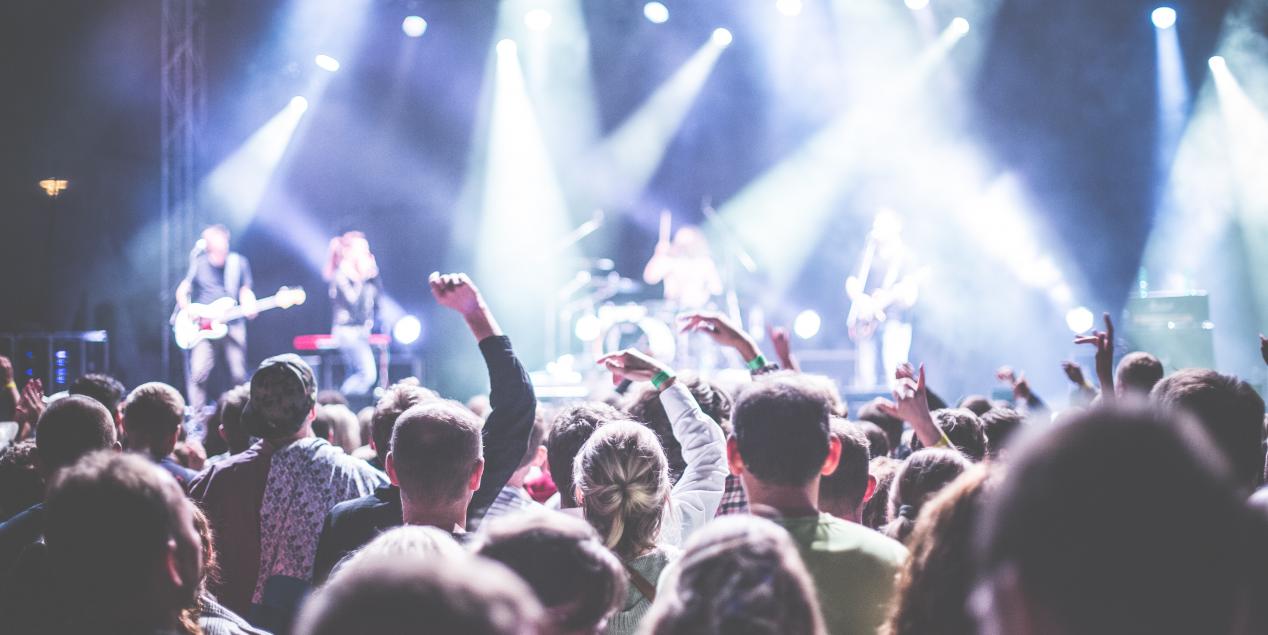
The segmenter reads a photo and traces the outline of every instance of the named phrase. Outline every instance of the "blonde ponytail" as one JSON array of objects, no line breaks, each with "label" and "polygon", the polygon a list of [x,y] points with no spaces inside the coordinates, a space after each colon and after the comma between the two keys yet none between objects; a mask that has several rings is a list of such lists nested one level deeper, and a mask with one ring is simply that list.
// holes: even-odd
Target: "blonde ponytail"
[{"label": "blonde ponytail", "polygon": [[606,546],[626,560],[639,556],[656,545],[669,493],[669,482],[666,457],[655,434],[643,425],[629,421],[617,421],[605,424],[596,430],[577,455],[574,464],[574,482],[581,493],[581,507],[586,518],[602,536]]}]

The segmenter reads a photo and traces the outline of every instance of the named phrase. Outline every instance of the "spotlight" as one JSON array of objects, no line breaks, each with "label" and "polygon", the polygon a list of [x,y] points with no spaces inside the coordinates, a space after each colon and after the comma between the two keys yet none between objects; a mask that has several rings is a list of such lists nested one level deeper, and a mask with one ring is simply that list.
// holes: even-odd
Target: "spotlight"
[{"label": "spotlight", "polygon": [[1094,323],[1094,315],[1087,307],[1079,306],[1067,312],[1066,317],[1066,322],[1071,331],[1077,334],[1086,332],[1092,328]]},{"label": "spotlight", "polygon": [[39,181],[38,184],[46,193],[51,198],[57,198],[63,190],[68,189],[68,179],[50,178]]},{"label": "spotlight", "polygon": [[966,35],[970,30],[970,23],[965,18],[959,17],[955,17],[952,21],[950,26],[954,32],[960,35]]},{"label": "spotlight", "polygon": [[407,345],[414,343],[420,337],[422,328],[420,320],[416,317],[412,315],[406,315],[395,322],[392,331],[393,338],[398,344]]},{"label": "spotlight", "polygon": [[408,37],[415,38],[421,37],[426,30],[428,25],[425,19],[416,15],[412,15],[405,17],[402,23],[402,30]]},{"label": "spotlight", "polygon": [[728,29],[719,27],[712,32],[711,39],[713,44],[720,47],[725,47],[731,44],[733,40],[732,34]]},{"label": "spotlight", "polygon": [[1227,70],[1227,64],[1225,58],[1217,55],[1210,58],[1208,64],[1212,71],[1223,71]]},{"label": "spotlight", "polygon": [[1175,24],[1177,16],[1175,9],[1166,6],[1162,6],[1153,10],[1151,16],[1152,22],[1157,29],[1166,29],[1171,28]]},{"label": "spotlight", "polygon": [[496,49],[499,55],[510,57],[515,55],[517,51],[517,45],[515,41],[508,38],[509,39],[504,39],[498,42]]},{"label": "spotlight", "polygon": [[308,101],[304,96],[294,96],[289,103],[290,108],[294,109],[301,113],[307,110],[308,106],[309,106]]},{"label": "spotlight", "polygon": [[340,63],[332,57],[324,54],[318,54],[314,60],[317,66],[322,69],[332,73],[338,71],[340,67]]},{"label": "spotlight", "polygon": [[665,23],[669,18],[669,13],[668,9],[663,3],[653,1],[645,4],[643,11],[645,17],[651,22],[657,24]]},{"label": "spotlight", "polygon": [[920,10],[925,8],[929,5],[929,0],[904,0],[905,5],[912,10]]},{"label": "spotlight", "polygon": [[801,13],[803,6],[802,0],[776,0],[776,9],[785,16],[794,17]]},{"label": "spotlight", "polygon": [[524,17],[525,24],[530,30],[537,31],[543,31],[547,29],[551,26],[553,19],[550,13],[544,9],[540,8],[535,8],[527,12]]},{"label": "spotlight", "polygon": [[592,314],[586,314],[578,319],[574,329],[576,337],[583,342],[591,342],[600,338],[602,325],[599,318]]},{"label": "spotlight", "polygon": [[807,340],[818,334],[821,326],[821,318],[819,314],[812,310],[804,310],[796,316],[793,326],[794,333],[803,340]]}]

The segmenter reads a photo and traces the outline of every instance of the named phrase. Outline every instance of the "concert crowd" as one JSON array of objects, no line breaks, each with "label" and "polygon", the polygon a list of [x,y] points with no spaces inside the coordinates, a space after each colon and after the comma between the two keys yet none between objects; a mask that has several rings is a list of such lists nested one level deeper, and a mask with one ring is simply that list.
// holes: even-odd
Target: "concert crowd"
[{"label": "concert crowd", "polygon": [[[599,359],[615,388],[591,400],[541,403],[511,341],[526,334],[504,333],[473,280],[464,274],[434,274],[426,283],[437,302],[470,327],[470,355],[487,365],[490,392],[465,404],[408,378],[379,391],[372,406],[356,411],[294,353],[267,358],[237,388],[210,396],[155,381],[129,387],[102,373],[79,377],[64,396],[45,395],[38,379],[19,386],[10,360],[0,358],[0,419],[13,429],[0,457],[0,631],[11,633],[245,634],[249,633],[678,634],[915,634],[1268,633],[1268,492],[1265,482],[1265,404],[1247,381],[1209,369],[1165,370],[1147,350],[1118,356],[1111,323],[1078,341],[1096,349],[1095,384],[1070,364],[1071,399],[1039,399],[1020,372],[1000,371],[1014,398],[1003,402],[976,395],[946,403],[936,388],[954,370],[902,363],[886,370],[893,394],[850,413],[832,379],[802,372],[785,336],[768,352],[725,315],[699,310],[677,325],[747,363],[749,379],[727,385],[632,348]],[[214,413],[192,425],[189,394],[214,404]],[[346,286],[375,277],[372,259],[360,257],[362,274],[333,283]],[[354,340],[365,318],[349,303],[344,322]]]}]

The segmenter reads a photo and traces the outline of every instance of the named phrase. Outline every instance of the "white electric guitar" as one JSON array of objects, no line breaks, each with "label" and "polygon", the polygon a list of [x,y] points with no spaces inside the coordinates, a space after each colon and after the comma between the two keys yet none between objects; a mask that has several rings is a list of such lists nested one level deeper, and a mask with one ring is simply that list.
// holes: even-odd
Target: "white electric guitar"
[{"label": "white electric guitar", "polygon": [[172,321],[173,331],[177,345],[182,349],[189,349],[201,341],[221,339],[227,335],[229,322],[243,317],[250,313],[258,313],[279,308],[284,309],[303,304],[306,300],[306,294],[302,287],[290,288],[283,286],[273,296],[259,299],[249,307],[240,306],[230,297],[221,298],[209,304],[192,303],[179,311]]}]

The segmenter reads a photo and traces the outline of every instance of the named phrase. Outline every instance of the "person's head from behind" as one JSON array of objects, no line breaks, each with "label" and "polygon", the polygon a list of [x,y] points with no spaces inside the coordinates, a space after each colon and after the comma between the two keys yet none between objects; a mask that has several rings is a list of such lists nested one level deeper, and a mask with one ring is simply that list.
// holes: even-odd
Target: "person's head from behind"
[{"label": "person's head from behind", "polygon": [[9,446],[0,451],[0,523],[7,519],[37,503],[43,498],[45,482],[39,468],[34,441],[29,439]]},{"label": "person's head from behind", "polygon": [[349,402],[346,396],[340,391],[332,389],[326,389],[318,392],[316,398],[316,402],[319,406],[332,405],[340,405],[347,406]]},{"label": "person's head from behind", "polygon": [[313,425],[314,436],[325,439],[333,445],[342,448],[345,452],[350,453],[360,446],[359,427],[356,416],[346,405],[338,404],[318,405]]},{"label": "person's head from behind", "polygon": [[207,226],[200,235],[205,249],[211,263],[216,266],[223,266],[229,253],[230,233],[227,227],[219,224]]},{"label": "person's head from behind", "polygon": [[378,400],[371,418],[371,439],[380,467],[386,466],[386,458],[390,448],[391,438],[396,421],[403,412],[418,404],[439,399],[437,394],[413,381],[404,381],[391,385]]},{"label": "person's head from behind", "polygon": [[[1223,456],[1197,427],[1153,411],[1100,409],[1082,413],[1017,445],[1000,488],[989,497],[980,523],[978,556],[979,586],[972,607],[986,632],[1033,633],[1229,633],[1246,611],[1259,605],[1263,590],[1247,588],[1251,581],[1263,582],[1263,522],[1249,511]],[[1262,623],[1246,632],[1264,632]]]},{"label": "person's head from behind", "polygon": [[1121,359],[1115,371],[1114,389],[1117,395],[1121,397],[1147,398],[1156,384],[1163,379],[1164,369],[1160,360],[1152,354],[1140,351],[1127,354]]},{"label": "person's head from behind", "polygon": [[869,421],[860,420],[851,422],[864,436],[867,440],[869,452],[869,459],[884,456],[888,456],[890,452],[889,437],[881,427]]},{"label": "person's head from behind", "polygon": [[537,635],[542,611],[530,588],[513,573],[500,564],[465,554],[452,556],[404,554],[369,558],[344,569],[325,586],[308,598],[300,613],[295,631],[300,635],[342,635],[352,633],[384,635],[410,635],[421,632],[485,635]]},{"label": "person's head from behind", "polygon": [[121,422],[121,405],[126,394],[126,389],[120,381],[110,375],[99,373],[90,373],[77,378],[68,388],[68,394],[86,396],[98,400],[111,413],[117,423]]},{"label": "person's head from behind", "polygon": [[1019,412],[1011,408],[995,408],[980,417],[980,421],[987,441],[987,457],[993,460],[999,458],[1002,452],[1010,441],[1021,428],[1024,422],[1024,416]]},{"label": "person's head from behind", "polygon": [[791,501],[788,495],[816,500],[820,476],[832,474],[837,468],[841,450],[840,441],[831,434],[829,404],[822,391],[803,382],[797,376],[782,376],[757,381],[742,390],[737,398],[733,419],[733,434],[728,443],[728,461],[732,474],[740,476],[751,502],[783,510],[787,505],[803,505],[805,500]]},{"label": "person's head from behind", "polygon": [[[932,413],[935,422],[955,448],[959,450],[964,456],[975,462],[983,460],[987,453],[987,439],[981,420],[977,414],[966,408],[957,408],[953,409],[939,409]],[[924,446],[914,436],[911,443],[912,450],[919,450]]]},{"label": "person's head from behind", "polygon": [[[655,432],[663,447],[669,462],[671,479],[676,482],[686,467],[686,463],[682,456],[681,446],[674,436],[671,423],[660,399],[660,391],[650,388],[640,392],[626,410],[630,417],[646,424]],[[692,376],[683,375],[678,378],[678,383],[688,388],[704,413],[725,429],[731,417],[732,400],[721,388],[711,382]]]},{"label": "person's head from behind", "polygon": [[316,382],[311,367],[295,354],[284,354],[265,359],[250,380],[249,398],[242,416],[246,431],[251,435],[272,441],[283,441],[311,434],[311,422],[315,416],[316,400]]},{"label": "person's head from behind", "polygon": [[874,530],[879,530],[889,522],[889,494],[898,468],[902,465],[902,461],[889,457],[878,457],[871,460],[869,464],[869,475],[874,479],[876,484],[871,497],[866,501],[863,511],[862,524]]},{"label": "person's head from behind", "polygon": [[58,473],[51,484],[45,510],[45,530],[50,580],[64,601],[59,607],[79,626],[104,625],[109,633],[121,627],[142,630],[175,626],[183,609],[192,605],[202,581],[203,546],[196,526],[193,507],[173,477],[139,456],[99,451]]},{"label": "person's head from behind", "polygon": [[58,469],[71,465],[88,453],[99,450],[119,449],[114,421],[105,407],[92,398],[73,395],[51,402],[41,415],[36,426],[36,453],[42,473],[48,478]]},{"label": "person's head from behind", "polygon": [[236,387],[222,394],[217,403],[214,418],[218,424],[218,432],[231,454],[236,454],[244,451],[250,447],[251,441],[251,435],[246,431],[242,418],[243,412],[248,402],[250,395],[249,385],[244,384]]},{"label": "person's head from behind", "polygon": [[903,543],[908,540],[923,507],[936,494],[970,468],[972,464],[959,452],[953,449],[933,448],[916,451],[905,460],[896,473],[889,494],[890,523],[885,527],[885,534]]},{"label": "person's head from behind", "polygon": [[565,407],[556,415],[546,441],[548,467],[559,492],[561,508],[573,508],[577,506],[573,484],[573,467],[576,456],[595,430],[607,422],[626,419],[626,415],[609,405],[599,402],[585,402]]},{"label": "person's head from behind", "polygon": [[1159,381],[1151,394],[1153,400],[1164,407],[1194,417],[1231,463],[1235,476],[1248,492],[1258,486],[1262,480],[1264,464],[1263,444],[1265,404],[1260,395],[1247,383],[1234,376],[1203,369],[1185,369],[1177,372]]},{"label": "person's head from behind", "polygon": [[752,635],[818,635],[826,633],[814,585],[794,543],[785,530],[768,520],[753,516],[728,516],[712,522],[695,533],[687,544],[685,550],[645,620],[644,632],[653,635],[726,635],[737,633]]},{"label": "person's head from behind", "polygon": [[881,404],[885,403],[884,399],[877,398],[861,407],[857,415],[857,420],[870,422],[880,427],[885,433],[888,439],[888,446],[891,450],[899,448],[902,444],[902,438],[904,427],[904,421],[885,412]]},{"label": "person's head from behind", "polygon": [[184,419],[185,401],[175,388],[160,382],[149,382],[139,386],[130,393],[123,407],[123,423],[128,439],[129,450],[144,453],[157,460],[167,456],[174,450]]},{"label": "person's head from behind", "polygon": [[514,514],[493,520],[481,527],[481,537],[474,551],[479,555],[497,561],[508,567],[532,587],[538,600],[547,611],[542,628],[543,634],[562,635],[587,635],[602,632],[609,617],[619,609],[626,595],[627,575],[620,562],[603,544],[592,527],[584,521],[568,515],[548,512]]},{"label": "person's head from behind", "polygon": [[644,554],[655,546],[659,537],[663,515],[668,504],[670,488],[666,460],[655,434],[641,424],[630,421],[615,421],[604,424],[588,439],[576,457],[573,476],[578,501],[585,517],[601,536],[605,545],[623,559],[631,559]]},{"label": "person's head from behind", "polygon": [[547,420],[539,409],[534,418],[533,426],[530,433],[526,450],[518,466],[507,483],[516,487],[523,487],[524,482],[531,470],[543,467],[546,462],[547,453],[545,445],[545,440],[548,426]]},{"label": "person's head from behind", "polygon": [[392,528],[379,534],[371,541],[338,563],[331,572],[329,580],[334,580],[346,570],[356,569],[363,562],[379,558],[418,557],[437,558],[465,556],[466,552],[450,533],[431,526],[404,525]]},{"label": "person's head from behind", "polygon": [[977,416],[981,416],[993,408],[993,405],[989,398],[983,395],[968,395],[961,399],[956,408],[968,410]]},{"label": "person's head from behind", "polygon": [[465,521],[465,510],[473,494],[479,487],[484,468],[481,432],[483,421],[457,402],[438,400],[419,404],[405,411],[396,421],[386,462],[387,472],[399,486],[407,517],[415,510],[424,515],[439,511],[454,512],[462,509],[461,519]]},{"label": "person's head from behind", "polygon": [[857,425],[844,419],[834,418],[831,424],[832,435],[840,444],[840,458],[834,473],[821,477],[818,502],[821,510],[844,520],[861,523],[865,504],[875,491],[876,481],[869,473],[870,444]]},{"label": "person's head from behind", "polygon": [[976,466],[963,474],[928,502],[916,525],[909,541],[910,555],[899,576],[894,610],[889,623],[889,632],[895,635],[926,633],[970,634],[976,632],[973,618],[968,609],[968,598],[974,582],[973,550],[982,499],[994,484],[985,466]]}]

